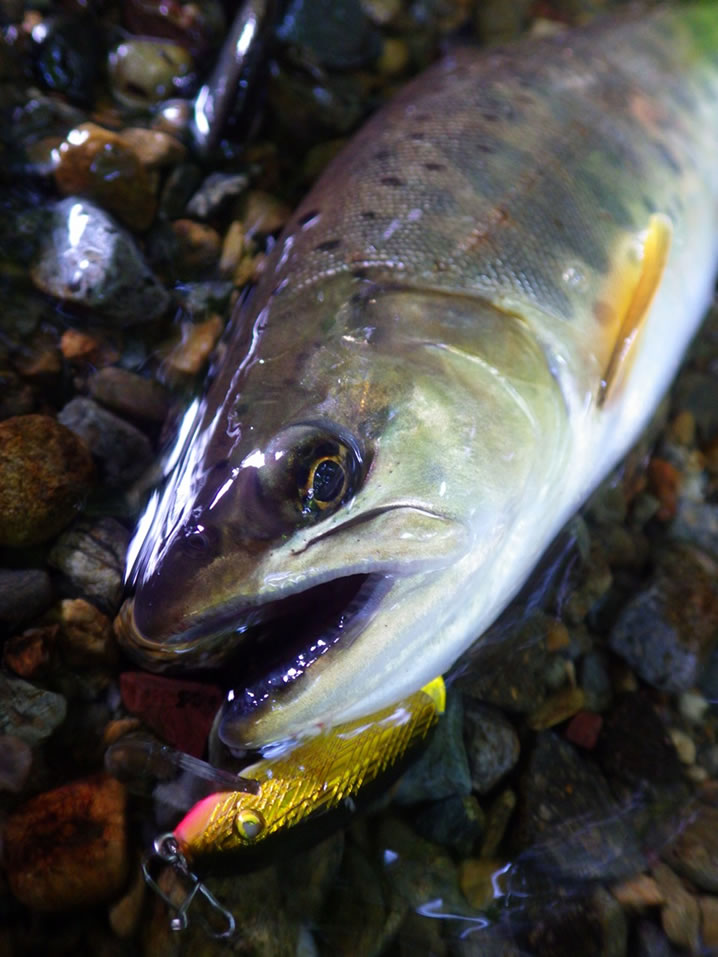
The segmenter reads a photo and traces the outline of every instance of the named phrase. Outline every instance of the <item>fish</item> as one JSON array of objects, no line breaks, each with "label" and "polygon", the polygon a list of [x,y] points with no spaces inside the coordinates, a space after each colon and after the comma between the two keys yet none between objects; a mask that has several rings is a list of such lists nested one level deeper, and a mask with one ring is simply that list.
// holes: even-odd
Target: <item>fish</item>
[{"label": "fish", "polygon": [[152,495],[131,542],[126,577],[130,593],[116,622],[118,640],[139,665],[153,671],[216,669],[229,691],[214,726],[216,739],[234,755],[317,736],[390,707],[448,670],[480,638],[518,591],[555,535],[634,442],[671,381],[713,295],[718,247],[718,12],[711,3],[632,12],[573,30],[484,51],[457,49],[403,89],[362,128],[329,166],[289,220],[255,289],[238,304],[205,395],[190,403],[167,461],[165,485]]}]

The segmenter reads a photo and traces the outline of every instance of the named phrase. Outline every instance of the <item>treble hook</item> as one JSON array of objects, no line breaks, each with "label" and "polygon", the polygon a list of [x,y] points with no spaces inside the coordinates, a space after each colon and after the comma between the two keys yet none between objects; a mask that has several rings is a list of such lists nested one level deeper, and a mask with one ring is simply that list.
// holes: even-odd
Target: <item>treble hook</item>
[{"label": "treble hook", "polygon": [[[165,902],[176,914],[170,921],[170,928],[174,931],[180,931],[188,928],[189,920],[187,912],[194,898],[199,894],[222,918],[227,926],[221,930],[215,930],[198,912],[197,919],[207,934],[215,939],[227,939],[234,935],[236,928],[235,917],[230,911],[224,908],[198,876],[189,869],[187,860],[180,848],[174,834],[170,832],[162,835],[155,839],[152,851],[145,856],[142,862],[142,868],[145,881]],[[183,901],[178,905],[163,891],[152,875],[151,869],[152,863],[156,858],[171,866],[176,876],[180,877],[187,889]]]}]

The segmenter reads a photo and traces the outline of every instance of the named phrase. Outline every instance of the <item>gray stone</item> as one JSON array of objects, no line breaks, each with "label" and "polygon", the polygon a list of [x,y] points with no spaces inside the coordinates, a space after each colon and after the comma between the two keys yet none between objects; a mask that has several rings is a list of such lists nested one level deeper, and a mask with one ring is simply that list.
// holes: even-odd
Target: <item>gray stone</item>
[{"label": "gray stone", "polygon": [[114,613],[118,610],[123,590],[123,572],[129,536],[129,532],[113,518],[107,517],[94,522],[85,520],[77,522],[60,536],[50,552],[49,563],[64,573],[83,596],[91,600],[110,613]]},{"label": "gray stone", "polygon": [[676,540],[691,543],[718,558],[718,505],[705,502],[698,502],[688,499],[680,499],[677,512],[669,530],[670,537]]},{"label": "gray stone", "polygon": [[0,740],[0,791],[8,791],[12,793],[20,793],[26,783],[32,764],[32,752],[29,744],[21,738],[13,735],[1,735]]},{"label": "gray stone", "polygon": [[581,757],[572,746],[552,732],[542,732],[538,736],[521,781],[521,797],[516,837],[524,858],[536,869],[561,880],[615,880],[633,873],[641,868],[643,860],[629,817],[615,800],[604,777],[592,762]]},{"label": "gray stone", "polygon": [[32,281],[40,290],[59,299],[96,311],[121,326],[153,320],[164,313],[169,303],[169,295],[145,264],[131,236],[100,208],[87,200],[77,197],[69,197],[54,205],[52,217],[31,272]]},{"label": "gray stone", "polygon": [[585,700],[585,709],[601,713],[609,707],[612,697],[612,686],[605,654],[600,651],[592,651],[582,659],[579,672],[580,678],[580,687],[584,690]]},{"label": "gray stone", "polygon": [[52,600],[52,590],[50,578],[43,569],[24,569],[18,570],[0,569],[0,631],[5,630],[10,631],[19,625],[36,617],[48,607]]},{"label": "gray stone", "polygon": [[423,837],[441,846],[453,849],[462,857],[470,855],[475,844],[483,831],[485,818],[477,799],[472,795],[461,796],[455,795],[426,805],[414,816],[413,823],[418,833]]},{"label": "gray stone", "polygon": [[716,565],[708,556],[687,545],[676,545],[662,555],[652,583],[633,597],[620,613],[609,635],[609,646],[628,662],[644,681],[661,690],[680,692],[695,687],[702,669],[718,639],[718,587],[716,583]]},{"label": "gray stone", "polygon": [[697,803],[686,810],[683,820],[677,830],[677,836],[663,851],[661,856],[671,868],[686,877],[703,890],[716,894],[718,890],[718,808]]},{"label": "gray stone", "polygon": [[67,708],[66,702],[63,696],[36,686],[21,679],[12,677],[0,672],[0,735],[12,735],[33,746],[48,738],[65,719]]},{"label": "gray stone", "polygon": [[465,704],[464,723],[464,739],[471,775],[473,789],[482,794],[489,792],[515,765],[519,759],[520,748],[518,736],[511,723],[499,712],[492,708],[467,699]]},{"label": "gray stone", "polygon": [[248,187],[249,179],[247,175],[242,173],[232,174],[213,172],[203,182],[201,186],[188,202],[186,208],[186,214],[190,217],[205,220],[217,214],[227,202],[239,196]]},{"label": "gray stone", "polygon": [[153,450],[148,438],[134,426],[98,405],[91,398],[77,397],[66,404],[58,416],[58,420],[84,440],[95,458],[102,464],[107,484],[112,487],[121,487],[129,484],[141,475],[153,460]]},{"label": "gray stone", "polygon": [[462,734],[463,724],[463,711],[461,695],[452,690],[448,690],[446,711],[435,730],[428,746],[420,758],[410,767],[397,784],[394,799],[397,803],[407,805],[429,800],[436,800],[454,795],[468,795],[471,790],[471,778]]}]

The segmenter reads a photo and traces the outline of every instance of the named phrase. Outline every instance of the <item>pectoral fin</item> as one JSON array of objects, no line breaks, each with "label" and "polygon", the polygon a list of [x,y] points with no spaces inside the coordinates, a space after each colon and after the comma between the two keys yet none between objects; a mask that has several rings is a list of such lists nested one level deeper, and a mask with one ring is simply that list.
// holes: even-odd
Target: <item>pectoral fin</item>
[{"label": "pectoral fin", "polygon": [[610,324],[611,349],[602,377],[597,403],[602,406],[619,394],[627,378],[637,351],[637,345],[652,302],[665,270],[672,237],[672,222],[664,214],[653,214],[650,219],[647,229],[621,250],[618,261],[609,281],[602,307],[615,317]]}]

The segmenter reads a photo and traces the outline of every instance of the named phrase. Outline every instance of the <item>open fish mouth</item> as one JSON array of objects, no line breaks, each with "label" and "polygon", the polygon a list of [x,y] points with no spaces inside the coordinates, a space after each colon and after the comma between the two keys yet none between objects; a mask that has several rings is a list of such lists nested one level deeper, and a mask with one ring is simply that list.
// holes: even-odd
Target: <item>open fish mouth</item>
[{"label": "open fish mouth", "polygon": [[222,668],[223,683],[230,685],[234,711],[247,714],[292,685],[320,659],[338,649],[347,649],[367,626],[395,581],[395,577],[381,572],[341,576],[262,604],[223,610],[170,639],[156,640],[143,633],[136,620],[133,597],[125,602],[117,618],[115,629],[121,645],[138,664],[152,671]]}]

